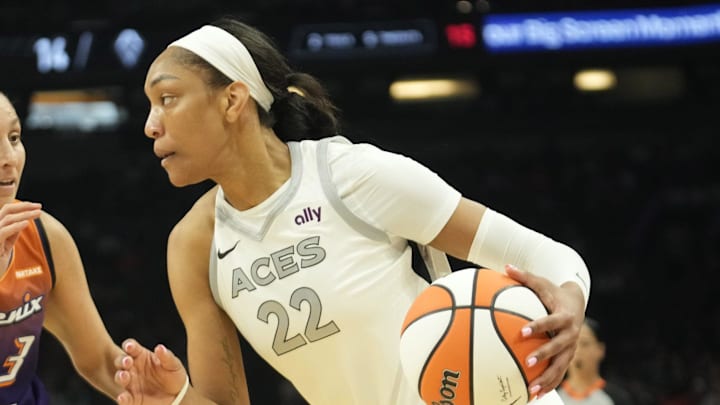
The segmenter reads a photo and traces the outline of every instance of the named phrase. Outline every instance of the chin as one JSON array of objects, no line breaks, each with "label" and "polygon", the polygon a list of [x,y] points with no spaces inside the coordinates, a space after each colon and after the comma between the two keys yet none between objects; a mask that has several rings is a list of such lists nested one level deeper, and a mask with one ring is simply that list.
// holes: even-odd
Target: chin
[{"label": "chin", "polygon": [[186,186],[190,184],[189,183],[181,180],[180,179],[176,179],[171,176],[168,176],[170,182],[174,187],[181,188]]},{"label": "chin", "polygon": [[179,188],[180,188],[200,183],[200,181],[198,180],[186,177],[178,176],[173,176],[172,174],[168,173],[168,178],[170,182],[174,187]]}]

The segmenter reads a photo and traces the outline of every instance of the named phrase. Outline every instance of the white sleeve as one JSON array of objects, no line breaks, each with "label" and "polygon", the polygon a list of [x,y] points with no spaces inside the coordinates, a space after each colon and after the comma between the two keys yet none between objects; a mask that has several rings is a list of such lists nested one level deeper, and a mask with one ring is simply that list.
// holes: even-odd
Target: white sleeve
[{"label": "white sleeve", "polygon": [[350,211],[369,224],[392,235],[398,236],[426,245],[433,240],[446,224],[459,204],[461,194],[428,168],[410,158],[394,153],[382,150],[370,144],[345,144],[331,143],[328,148],[328,160],[333,182],[336,186],[339,196]]},{"label": "white sleeve", "polygon": [[590,274],[582,257],[574,250],[566,245],[519,224],[506,216],[490,209],[486,208],[468,255],[468,260],[476,264],[499,271],[503,270],[505,264],[512,264],[523,270],[541,275],[558,285],[571,281],[577,284],[581,288],[587,307],[590,291]]}]

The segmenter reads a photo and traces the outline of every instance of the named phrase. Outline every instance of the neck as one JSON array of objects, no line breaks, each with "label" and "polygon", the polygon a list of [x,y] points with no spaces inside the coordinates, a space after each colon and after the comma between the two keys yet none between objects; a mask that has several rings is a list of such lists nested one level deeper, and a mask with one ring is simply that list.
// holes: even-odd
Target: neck
[{"label": "neck", "polygon": [[268,129],[252,141],[245,144],[232,153],[231,161],[235,162],[230,170],[221,177],[214,179],[223,189],[227,201],[238,210],[245,210],[253,207],[263,202],[288,180],[291,174],[291,163],[288,145],[276,136],[272,130]]}]

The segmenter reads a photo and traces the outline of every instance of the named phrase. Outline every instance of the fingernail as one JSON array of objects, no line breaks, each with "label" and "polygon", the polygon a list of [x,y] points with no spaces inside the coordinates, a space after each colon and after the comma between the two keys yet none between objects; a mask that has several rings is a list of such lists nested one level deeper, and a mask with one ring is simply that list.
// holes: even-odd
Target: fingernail
[{"label": "fingernail", "polygon": [[537,399],[538,400],[539,400],[545,395],[544,391],[543,393],[538,394]]},{"label": "fingernail", "polygon": [[541,388],[541,386],[540,385],[536,385],[532,387],[531,386],[530,393],[533,395],[537,393]]},{"label": "fingernail", "polygon": [[533,366],[537,363],[537,358],[535,357],[531,357],[527,359],[527,363],[528,367],[532,367]]},{"label": "fingernail", "polygon": [[518,269],[515,265],[511,264],[507,264],[507,266],[508,268],[513,270],[518,271]]},{"label": "fingernail", "polygon": [[124,350],[126,351],[131,350],[132,346],[132,343],[126,343],[124,346]]},{"label": "fingernail", "polygon": [[523,337],[527,337],[531,335],[532,333],[532,329],[529,327],[524,327],[521,329],[521,333]]}]

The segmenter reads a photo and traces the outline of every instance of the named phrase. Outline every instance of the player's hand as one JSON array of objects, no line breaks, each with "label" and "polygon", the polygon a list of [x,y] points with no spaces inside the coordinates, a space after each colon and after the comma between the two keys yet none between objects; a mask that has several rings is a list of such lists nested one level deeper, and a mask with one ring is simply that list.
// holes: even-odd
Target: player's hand
[{"label": "player's hand", "polygon": [[168,349],[162,345],[157,345],[153,352],[142,346],[133,339],[128,339],[121,345],[126,354],[115,359],[116,372],[114,381],[125,390],[117,396],[117,403],[121,405],[170,405],[184,385],[187,377],[187,373],[180,360]]},{"label": "player's hand", "polygon": [[525,361],[527,365],[539,363],[549,358],[549,366],[539,377],[529,383],[528,388],[531,396],[537,395],[541,397],[554,389],[560,384],[573,357],[585,315],[585,304],[582,292],[579,286],[571,282],[566,283],[561,286],[557,286],[545,278],[526,272],[521,271],[511,265],[507,265],[505,269],[510,277],[520,282],[535,292],[549,311],[549,315],[528,323],[523,329],[523,336],[539,336],[549,333],[553,338],[548,342],[529,354]]},{"label": "player's hand", "polygon": [[41,204],[28,202],[16,202],[3,205],[0,209],[0,264],[6,268],[9,263],[14,244],[17,240],[21,231],[28,226],[28,221],[37,218],[41,215]]}]

